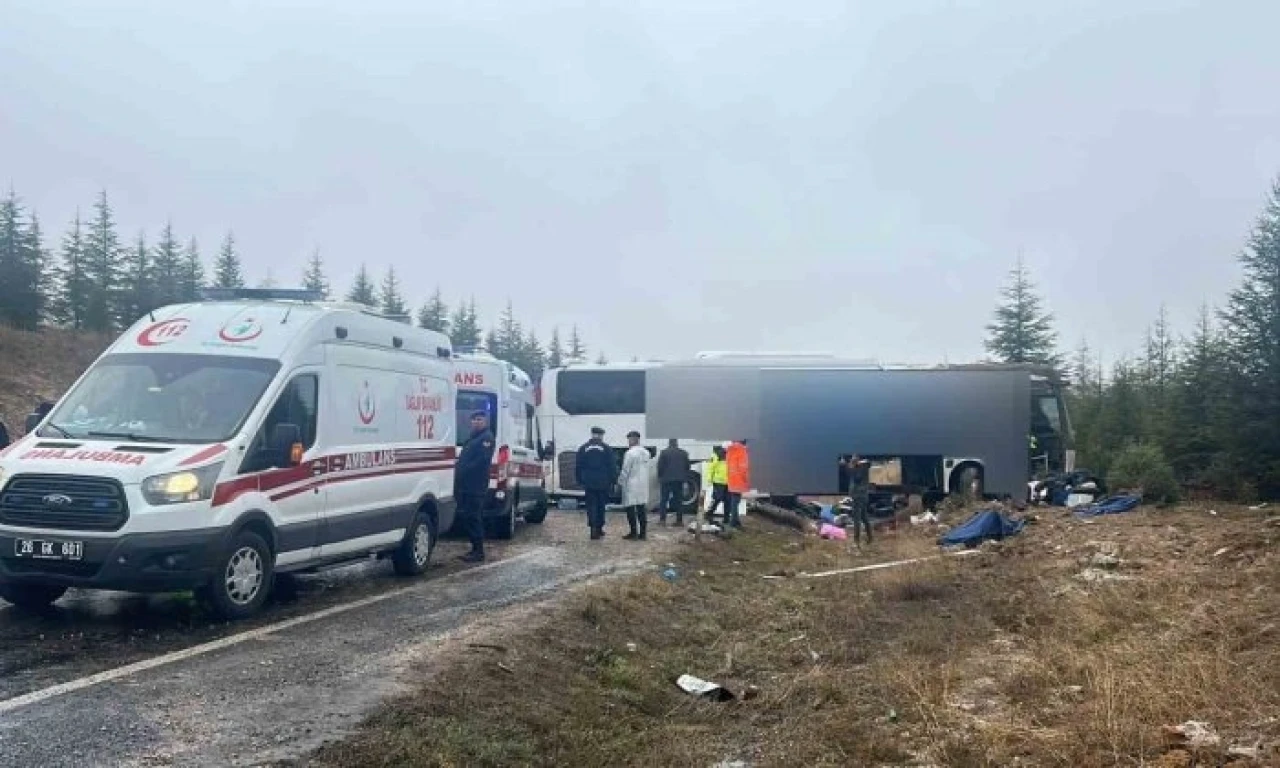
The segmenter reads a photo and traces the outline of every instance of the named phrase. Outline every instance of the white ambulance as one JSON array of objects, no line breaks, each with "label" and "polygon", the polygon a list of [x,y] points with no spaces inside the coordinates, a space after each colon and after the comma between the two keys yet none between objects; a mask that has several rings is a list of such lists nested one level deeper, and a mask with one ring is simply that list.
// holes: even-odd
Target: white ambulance
[{"label": "white ambulance", "polygon": [[456,354],[454,360],[458,446],[463,446],[469,437],[471,415],[476,412],[486,412],[496,440],[495,456],[490,471],[489,492],[484,509],[486,528],[494,538],[507,539],[513,537],[518,516],[533,524],[543,523],[548,511],[536,414],[536,393],[531,377],[520,368],[486,353],[470,351]]},{"label": "white ambulance", "polygon": [[398,574],[419,575],[427,567],[438,533],[453,524],[452,482],[456,450],[452,351],[449,338],[346,306],[312,303],[305,291],[243,290],[219,293],[217,300],[159,309],[126,332],[91,366],[35,431],[0,454],[0,597],[21,607],[38,608],[59,599],[69,587],[139,591],[197,590],[225,618],[247,617],[265,603],[276,573],[308,570],[372,555],[391,557]]}]

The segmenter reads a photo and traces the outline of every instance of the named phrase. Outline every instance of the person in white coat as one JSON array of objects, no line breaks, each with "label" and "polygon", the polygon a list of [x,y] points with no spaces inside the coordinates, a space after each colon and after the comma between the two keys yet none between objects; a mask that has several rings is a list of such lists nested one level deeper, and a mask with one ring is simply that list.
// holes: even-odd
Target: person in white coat
[{"label": "person in white coat", "polygon": [[649,489],[650,481],[648,467],[650,456],[648,450],[639,445],[640,433],[633,431],[627,435],[629,447],[624,456],[619,478],[622,495],[622,502],[626,510],[630,531],[624,538],[631,540],[645,540],[647,531],[647,513],[649,501]]}]

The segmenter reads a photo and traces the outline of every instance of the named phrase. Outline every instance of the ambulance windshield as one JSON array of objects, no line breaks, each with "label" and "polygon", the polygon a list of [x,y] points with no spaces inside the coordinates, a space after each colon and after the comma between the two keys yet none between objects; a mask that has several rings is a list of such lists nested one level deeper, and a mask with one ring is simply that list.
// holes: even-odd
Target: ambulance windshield
[{"label": "ambulance windshield", "polygon": [[206,443],[224,441],[234,436],[281,366],[275,360],[222,356],[181,354],[118,354],[103,358],[67,396],[62,399],[39,433],[44,438],[79,439],[107,438],[140,442]]}]

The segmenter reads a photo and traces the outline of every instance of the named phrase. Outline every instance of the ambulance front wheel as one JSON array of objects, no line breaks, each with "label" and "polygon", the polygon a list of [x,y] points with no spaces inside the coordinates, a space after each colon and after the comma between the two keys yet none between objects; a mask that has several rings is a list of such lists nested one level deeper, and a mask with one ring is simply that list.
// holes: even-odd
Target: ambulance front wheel
[{"label": "ambulance front wheel", "polygon": [[392,559],[396,574],[403,576],[419,576],[427,570],[436,542],[436,532],[433,519],[425,512],[420,511],[414,518],[401,544],[394,553]]},{"label": "ambulance front wheel", "polygon": [[211,582],[201,591],[217,615],[226,620],[236,620],[246,618],[257,612],[268,599],[273,581],[273,568],[274,558],[265,540],[257,533],[251,530],[242,530],[232,540],[220,558]]},{"label": "ambulance front wheel", "polygon": [[66,587],[58,586],[9,583],[0,585],[0,598],[12,604],[25,611],[36,612],[45,610],[64,595],[68,591]]}]

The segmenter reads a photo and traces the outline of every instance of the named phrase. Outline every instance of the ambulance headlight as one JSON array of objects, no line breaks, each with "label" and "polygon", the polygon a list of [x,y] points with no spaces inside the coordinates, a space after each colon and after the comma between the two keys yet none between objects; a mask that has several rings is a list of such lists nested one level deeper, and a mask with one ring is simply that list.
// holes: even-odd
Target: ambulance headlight
[{"label": "ambulance headlight", "polygon": [[223,464],[215,464],[194,470],[184,471],[150,477],[143,481],[141,488],[145,500],[152,505],[163,505],[207,500],[211,497],[218,477],[222,468]]}]

